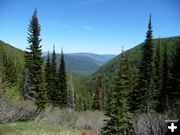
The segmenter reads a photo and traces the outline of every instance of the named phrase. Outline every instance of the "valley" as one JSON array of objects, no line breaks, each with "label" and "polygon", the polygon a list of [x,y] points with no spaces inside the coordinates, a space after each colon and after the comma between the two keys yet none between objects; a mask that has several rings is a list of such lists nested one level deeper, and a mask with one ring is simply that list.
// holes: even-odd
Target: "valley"
[{"label": "valley", "polygon": [[[169,124],[166,120],[176,120],[173,124],[178,127],[178,123],[176,123],[180,118],[180,47],[179,14],[178,1],[166,1],[154,0],[150,1],[96,0],[60,0],[46,1],[40,0],[36,1],[32,0],[26,1],[21,0],[17,1],[1,1],[0,38],[0,135],[111,135],[160,135],[171,134],[172,130],[167,129]],[[178,135],[180,131],[177,127],[173,132]]]}]

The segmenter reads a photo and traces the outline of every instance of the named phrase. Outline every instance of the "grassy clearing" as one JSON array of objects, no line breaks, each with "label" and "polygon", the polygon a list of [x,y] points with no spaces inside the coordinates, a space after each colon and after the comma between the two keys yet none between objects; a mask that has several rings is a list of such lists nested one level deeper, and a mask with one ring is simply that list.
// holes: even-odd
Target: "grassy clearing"
[{"label": "grassy clearing", "polygon": [[81,135],[81,134],[80,130],[76,129],[73,129],[65,127],[60,125],[50,124],[39,123],[31,122],[18,122],[14,123],[2,124],[0,126],[0,135]]}]

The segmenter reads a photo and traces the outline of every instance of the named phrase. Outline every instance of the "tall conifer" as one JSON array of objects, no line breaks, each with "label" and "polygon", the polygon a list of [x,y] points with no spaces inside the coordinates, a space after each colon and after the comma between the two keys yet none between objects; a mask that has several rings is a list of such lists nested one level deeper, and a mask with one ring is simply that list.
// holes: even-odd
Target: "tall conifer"
[{"label": "tall conifer", "polygon": [[100,76],[98,76],[96,82],[96,90],[95,94],[92,108],[94,109],[92,110],[102,110],[103,108],[103,100],[102,102],[103,98],[103,94],[102,85],[102,81]]},{"label": "tall conifer", "polygon": [[162,76],[163,74],[162,79],[162,89],[160,89],[160,94],[159,99],[160,105],[158,109],[158,111],[162,113],[166,111],[167,111],[168,105],[168,94],[169,80],[169,75],[168,77],[169,72],[168,65],[169,61],[168,63],[167,49],[167,45],[165,45],[164,50],[163,59],[163,63]]},{"label": "tall conifer", "polygon": [[170,103],[169,103],[171,106],[171,110],[174,110],[179,116],[177,117],[180,117],[180,40],[177,40],[175,46],[176,44],[176,49],[174,58],[173,63],[172,69],[171,73],[172,73],[171,85],[172,85],[169,91],[169,97]]},{"label": "tall conifer", "polygon": [[63,108],[65,107],[69,107],[68,91],[67,90],[66,74],[66,71],[64,57],[63,50],[61,50],[60,67],[59,65],[58,76],[58,81],[59,85],[58,83],[57,95],[56,95],[57,97],[58,105]]},{"label": "tall conifer", "polygon": [[161,63],[160,48],[161,42],[160,44],[160,39],[159,39],[157,47],[155,51],[154,67],[154,82],[155,86],[153,94],[154,100],[154,106],[156,107],[156,111],[160,110],[159,109],[159,105],[160,105],[159,101],[160,91],[162,88],[162,82],[161,67],[162,63]]},{"label": "tall conifer", "polygon": [[142,112],[146,112],[151,110],[152,109],[152,105],[153,99],[152,100],[153,95],[152,91],[153,81],[152,77],[153,63],[153,51],[152,34],[152,28],[151,19],[151,15],[150,15],[148,27],[148,30],[146,34],[146,38],[145,42],[142,47],[142,51],[140,63],[139,70],[139,75],[138,79],[137,84],[133,92],[133,110],[138,110]]},{"label": "tall conifer", "polygon": [[[29,47],[27,52],[26,50],[25,63],[26,61],[25,65],[26,71],[25,75],[28,79],[28,82],[27,82],[25,78],[24,83],[24,87],[22,88],[25,88],[25,84],[26,86],[26,92],[28,96],[26,97],[33,97],[30,99],[35,99],[35,102],[37,106],[39,109],[43,109],[47,100],[46,97],[46,91],[44,87],[43,72],[42,68],[43,62],[41,48],[42,47],[40,44],[41,41],[40,36],[40,27],[39,22],[37,16],[37,10],[35,10],[30,21],[28,32],[28,36],[27,40],[29,44]],[[29,84],[27,86],[26,83],[27,83]]]},{"label": "tall conifer", "polygon": [[131,114],[129,110],[129,103],[128,98],[132,87],[130,86],[132,85],[130,80],[131,72],[129,62],[127,57],[122,54],[121,57],[120,63],[121,63],[120,67],[117,73],[117,75],[115,81],[115,86],[110,99],[106,108],[106,112],[105,114],[108,118],[106,121],[105,125],[102,129],[101,134],[104,135],[132,135],[133,133],[133,129],[132,125]]},{"label": "tall conifer", "polygon": [[50,72],[51,80],[51,86],[50,84],[51,88],[50,96],[52,104],[54,106],[55,106],[59,103],[56,102],[58,102],[57,97],[57,68],[56,57],[55,48],[53,45],[53,51],[51,61],[51,74]]},{"label": "tall conifer", "polygon": [[48,52],[45,68],[45,80],[47,89],[47,93],[48,99],[51,103],[51,96],[50,95],[52,94],[51,91],[52,93],[51,89],[52,91],[51,86],[51,65],[49,51]]}]

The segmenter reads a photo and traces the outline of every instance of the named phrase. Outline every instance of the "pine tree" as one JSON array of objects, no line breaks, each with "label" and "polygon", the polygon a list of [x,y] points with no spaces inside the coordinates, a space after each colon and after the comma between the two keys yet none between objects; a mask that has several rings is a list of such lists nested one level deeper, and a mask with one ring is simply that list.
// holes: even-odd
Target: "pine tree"
[{"label": "pine tree", "polygon": [[102,93],[103,95],[102,91],[103,93],[102,86],[102,80],[100,76],[98,76],[96,82],[96,90],[95,94],[92,108],[94,109],[92,110],[102,110],[103,108],[103,100],[102,102],[103,98],[102,95],[103,97]]},{"label": "pine tree", "polygon": [[49,51],[48,52],[45,68],[45,79],[47,90],[47,92],[48,100],[51,101],[51,96],[49,95],[53,94],[51,92],[51,65]]},{"label": "pine tree", "polygon": [[148,111],[149,112],[152,108],[152,104],[153,100],[152,99],[153,95],[152,91],[153,81],[152,77],[153,63],[153,51],[152,34],[151,16],[152,15],[150,15],[148,27],[148,30],[146,34],[146,38],[145,42],[142,47],[142,51],[139,69],[139,74],[136,87],[135,88],[133,92],[133,97],[132,95],[133,102],[132,104],[133,108],[131,109],[138,111],[144,112]]},{"label": "pine tree", "polygon": [[154,75],[154,80],[155,88],[153,94],[154,92],[153,98],[154,96],[154,106],[156,106],[156,111],[159,111],[159,101],[160,91],[162,88],[161,69],[161,64],[162,66],[161,62],[160,49],[160,43],[161,45],[160,40],[159,38],[159,43],[158,43],[155,55],[154,64],[155,64],[154,67],[155,72]]},{"label": "pine tree", "polygon": [[68,87],[69,85],[68,90],[68,96],[69,102],[68,100],[70,108],[75,109],[76,108],[75,99],[75,91],[73,83],[72,74],[69,76]]},{"label": "pine tree", "polygon": [[58,105],[63,108],[65,107],[69,107],[69,103],[68,100],[69,102],[68,95],[67,86],[66,77],[66,73],[65,64],[63,50],[61,50],[60,67],[59,65],[58,76],[58,84],[59,82],[58,86],[57,93],[56,93]]},{"label": "pine tree", "polygon": [[176,45],[176,51],[175,56],[173,61],[173,65],[171,73],[172,73],[171,86],[169,93],[169,97],[170,103],[168,104],[171,104],[171,109],[178,113],[179,117],[180,115],[180,106],[178,102],[180,102],[180,40],[178,40],[175,45]]},{"label": "pine tree", "polygon": [[53,45],[53,51],[51,61],[51,73],[50,74],[51,78],[51,82],[50,87],[51,87],[50,98],[53,106],[58,106],[58,102],[59,102],[57,98],[57,92],[58,94],[57,89],[57,68],[56,57],[55,48]]},{"label": "pine tree", "polygon": [[104,110],[106,106],[107,102],[107,94],[105,89],[103,87],[102,92],[102,110]]},{"label": "pine tree", "polygon": [[116,76],[115,81],[115,87],[111,96],[110,100],[107,105],[105,115],[110,119],[107,119],[105,125],[102,129],[101,134],[104,135],[132,135],[133,133],[133,129],[132,125],[131,114],[129,110],[129,104],[128,99],[130,91],[131,91],[132,85],[130,80],[131,72],[129,63],[128,58],[122,55],[121,58],[120,62],[121,64]]},{"label": "pine tree", "polygon": [[158,111],[162,113],[166,111],[167,111],[168,105],[168,92],[169,78],[168,73],[169,75],[168,62],[169,64],[168,60],[167,51],[167,46],[166,44],[164,48],[163,61],[163,65],[162,74],[163,74],[162,78],[163,76],[162,81],[162,89],[160,89],[160,94],[159,98],[160,106],[158,107]]},{"label": "pine tree", "polygon": [[26,78],[28,78],[28,82],[26,81],[27,79],[24,79],[24,85],[26,85],[26,92],[28,96],[26,97],[32,97],[29,99],[34,99],[38,109],[43,109],[45,106],[46,101],[47,103],[46,94],[46,90],[44,89],[43,70],[42,71],[43,60],[41,56],[42,55],[41,51],[41,47],[42,47],[40,44],[41,41],[40,36],[40,27],[37,16],[37,10],[35,10],[32,16],[32,19],[31,19],[28,31],[28,38],[29,48],[26,48],[30,51],[26,51],[25,60],[25,74]]}]

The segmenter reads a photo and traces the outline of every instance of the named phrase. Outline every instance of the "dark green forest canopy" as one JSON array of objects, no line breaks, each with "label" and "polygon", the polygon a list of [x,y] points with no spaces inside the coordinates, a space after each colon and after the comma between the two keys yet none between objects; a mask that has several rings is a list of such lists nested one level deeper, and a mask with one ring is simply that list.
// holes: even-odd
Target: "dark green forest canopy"
[{"label": "dark green forest canopy", "polygon": [[[21,78],[22,75],[21,74],[24,67],[24,55],[23,51],[12,46],[2,41],[0,41],[0,61],[2,64],[4,60],[2,59],[3,55],[6,55],[10,61],[12,61],[13,68],[12,69],[17,71],[18,78]],[[89,77],[85,80],[91,81],[95,79],[97,75],[102,75],[108,78],[112,77],[114,72],[116,71],[118,67],[119,59],[120,55],[119,55],[113,59],[106,64],[101,67],[98,71],[94,73]],[[161,46],[160,44],[161,56],[162,54],[163,47],[166,43],[168,51],[168,56],[171,57],[172,57],[174,49],[175,49],[175,43],[179,38],[180,40],[180,36],[175,36],[177,37],[161,38],[160,37]],[[140,49],[143,43],[142,43],[129,50],[123,52],[127,54],[132,64],[136,66],[137,67],[139,63],[140,55]],[[158,44],[159,40],[160,39],[154,39],[154,46],[157,47],[156,45]]]},{"label": "dark green forest canopy", "polygon": [[[118,68],[120,55],[119,55],[113,59],[106,64],[104,65],[96,72],[82,81],[79,80],[80,77],[73,74],[72,73],[73,76],[74,86],[77,93],[76,96],[77,100],[82,103],[78,105],[80,110],[81,108],[82,110],[82,104],[87,101],[88,96],[89,97],[88,101],[85,106],[89,106],[88,104],[92,102],[95,91],[95,81],[97,76],[102,76],[104,86],[107,90],[111,89],[111,88],[113,84],[113,78]],[[22,74],[24,67],[24,53],[23,51],[3,42],[4,41],[0,41],[0,62],[1,66],[0,69],[1,71],[6,68],[4,64],[3,63],[8,60],[4,60],[3,56],[7,56],[10,65],[9,73],[14,73],[16,74],[13,80],[15,79],[19,83],[22,78]],[[153,39],[154,45],[156,49],[158,42],[159,44],[159,40],[161,44],[160,47],[160,51],[162,57],[163,54],[164,45],[167,45],[167,49],[168,57],[173,57],[175,49],[175,43],[179,38],[180,40],[180,36],[176,36],[176,37],[163,38],[157,39]],[[126,51],[124,53],[128,55],[129,58],[131,63],[136,67],[140,64],[139,63],[141,51],[140,52],[143,43],[141,43],[133,48]],[[9,76],[5,77],[9,80],[13,77],[9,74]],[[86,94],[86,97],[82,96]],[[70,73],[68,69],[68,74]],[[84,84],[86,85],[81,85]]]},{"label": "dark green forest canopy", "polygon": [[[17,71],[18,78],[21,78],[22,75],[21,74],[24,67],[24,55],[23,51],[12,46],[2,41],[0,41],[0,59],[1,64],[4,60],[2,58],[3,54],[7,56],[10,61],[12,61],[13,68],[12,69]],[[114,58],[106,64],[101,67],[98,71],[94,73],[89,77],[86,80],[90,81],[95,80],[96,76],[101,75],[105,76],[107,78],[111,78],[113,75],[114,71],[116,71],[118,67],[119,59],[120,55],[118,55],[118,56]],[[179,38],[180,40],[180,36],[175,36],[177,37],[161,38],[160,37],[161,46],[160,44],[161,56],[162,54],[163,47],[166,43],[168,51],[168,56],[171,57],[172,57],[174,49],[175,49],[175,43]],[[137,67],[139,63],[140,55],[140,49],[143,43],[140,44],[124,52],[125,53],[127,54],[132,64],[136,66]],[[160,39],[154,39],[154,46],[157,47],[156,45],[158,44],[159,40]]]},{"label": "dark green forest canopy", "polygon": [[19,82],[22,77],[22,73],[24,66],[24,55],[23,51],[12,46],[0,40],[0,66],[1,64],[0,72],[3,72],[1,73],[7,76],[5,77],[8,82],[17,83]]},{"label": "dark green forest canopy", "polygon": [[[88,81],[93,80],[97,77],[96,76],[100,75],[104,76],[108,78],[114,76],[114,74],[113,74],[118,68],[119,63],[119,59],[121,55],[120,53],[119,55],[114,58],[111,60],[106,64],[101,67],[98,71],[91,75],[91,76]],[[163,54],[164,45],[167,45],[167,48],[168,52],[167,52],[169,57],[172,57],[174,53],[175,49],[175,45],[176,41],[180,39],[180,36],[174,36],[176,37],[161,38],[153,39],[154,48],[155,50],[158,46],[158,45],[160,41],[160,52],[162,56]],[[124,52],[129,58],[132,65],[136,67],[140,66],[139,65],[139,62],[141,54],[141,49],[144,42]]]},{"label": "dark green forest canopy", "polygon": [[[115,74],[118,69],[120,64],[119,61],[121,54],[120,54],[114,58],[104,65],[96,72],[87,78],[83,80],[86,86],[87,86],[87,90],[91,93],[91,96],[94,92],[95,86],[95,81],[98,76],[100,76],[104,79],[101,81],[103,81],[105,89],[109,91],[111,90],[114,84],[113,82]],[[162,58],[164,47],[166,44],[167,46],[167,50],[168,58],[171,59],[175,53],[175,49],[176,47],[175,45],[176,41],[180,39],[180,36],[176,36],[172,37],[162,38],[153,39],[154,50],[157,48],[159,43],[160,43],[160,54]],[[141,49],[144,42],[124,52],[129,58],[130,62],[134,67],[135,71],[139,70],[138,69],[140,59],[141,55]]]}]

